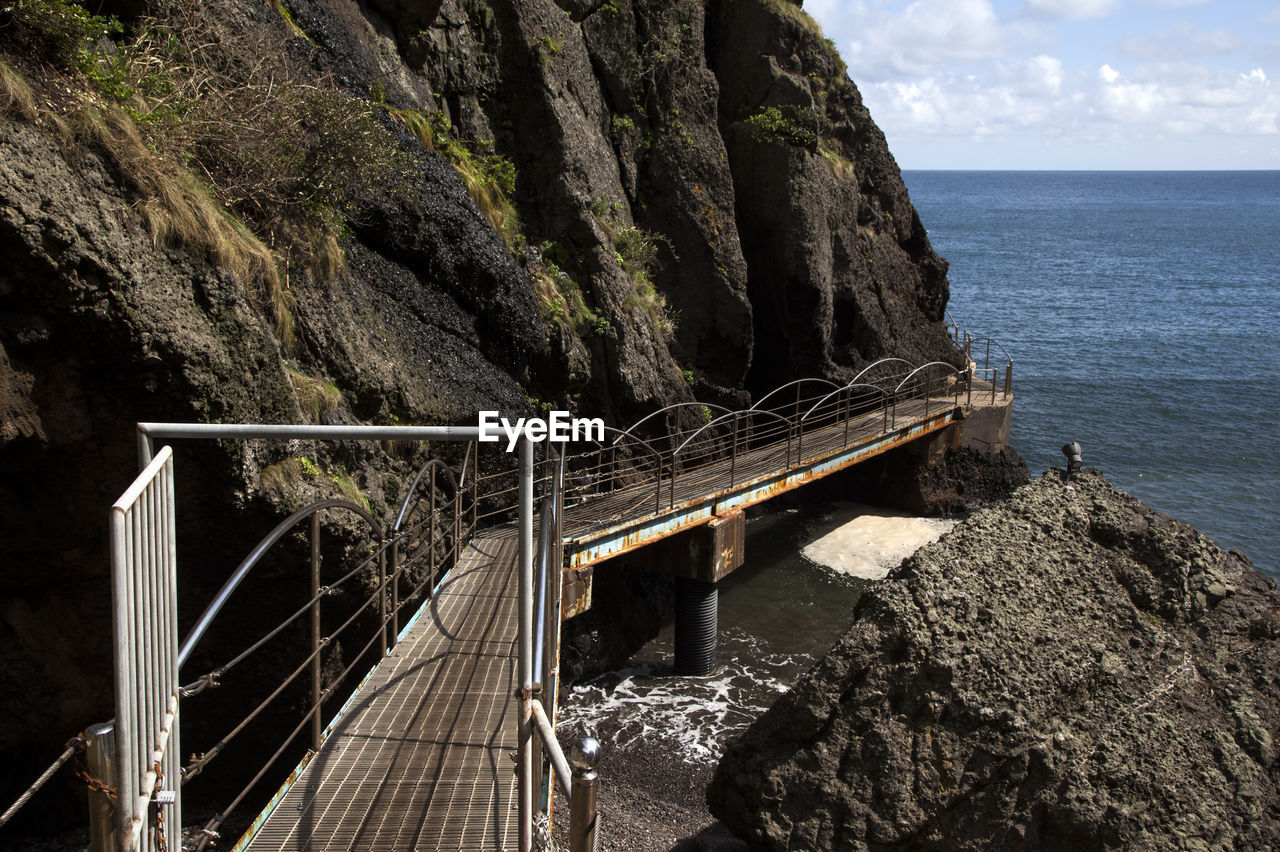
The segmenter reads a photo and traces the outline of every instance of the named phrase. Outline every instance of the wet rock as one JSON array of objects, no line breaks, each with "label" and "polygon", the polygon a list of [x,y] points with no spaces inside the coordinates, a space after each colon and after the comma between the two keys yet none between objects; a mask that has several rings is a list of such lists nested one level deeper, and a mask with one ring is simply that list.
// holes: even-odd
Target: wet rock
[{"label": "wet rock", "polygon": [[1280,663],[1280,598],[1273,583],[1236,551],[1222,552],[1200,533],[1117,491],[1095,471],[1085,470],[1067,483],[1054,471],[1017,491],[1008,502],[977,512],[948,535],[921,550],[859,601],[854,626],[826,657],[727,751],[707,793],[712,812],[755,850],[914,848],[925,849],[1263,848],[1280,833],[1280,777],[1271,736],[1280,724],[1280,686],[1273,675]]}]

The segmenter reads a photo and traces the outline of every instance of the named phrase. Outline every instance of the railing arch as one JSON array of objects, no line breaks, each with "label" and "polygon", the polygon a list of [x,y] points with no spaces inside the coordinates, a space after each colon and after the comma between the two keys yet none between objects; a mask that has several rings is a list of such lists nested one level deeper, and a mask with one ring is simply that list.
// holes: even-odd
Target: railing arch
[{"label": "railing arch", "polygon": [[[311,544],[310,596],[304,605],[230,660],[183,689],[183,697],[190,697],[217,683],[221,676],[258,651],[305,615],[310,614],[310,654],[285,679],[238,724],[209,750],[194,758],[182,771],[183,783],[198,775],[234,738],[284,692],[285,688],[309,668],[311,682],[311,707],[299,724],[234,800],[208,822],[200,848],[214,835],[227,815],[238,806],[287,748],[309,720],[311,731],[311,748],[319,749],[323,733],[322,704],[330,690],[322,688],[321,651],[377,599],[380,617],[380,630],[354,655],[352,663],[337,681],[342,681],[376,641],[381,640],[380,656],[387,649],[386,542],[382,526],[365,507],[341,498],[328,498],[299,509],[280,522],[250,552],[224,584],[183,643],[179,656],[179,665],[187,659],[232,594],[267,552],[304,521],[310,520]],[[319,514],[331,508],[353,513],[367,524],[379,545],[370,556],[329,585],[320,586]],[[330,637],[321,639],[320,602],[332,589],[347,584],[376,559],[378,567],[378,587]]]},{"label": "railing arch", "polygon": [[298,510],[283,520],[250,551],[203,612],[181,645],[178,656],[179,669],[183,665],[196,645],[203,637],[213,620],[223,608],[230,596],[266,553],[299,523],[328,508],[341,508],[356,514],[370,526],[379,541],[384,539],[382,527],[366,509],[348,500],[331,498],[317,502]]},{"label": "railing arch", "polygon": [[853,390],[855,388],[865,388],[877,395],[883,400],[888,398],[888,393],[882,388],[873,384],[852,382],[842,387],[841,387],[824,397],[816,403],[800,418],[800,422],[806,421],[822,405],[832,398],[844,392]]},{"label": "railing arch", "polygon": [[901,393],[903,388],[918,374],[932,367],[942,367],[949,371],[957,378],[962,375],[961,371],[953,365],[946,362],[934,361],[921,365],[910,372],[898,385],[894,390],[894,394],[897,395]]},{"label": "railing arch", "polygon": [[731,413],[731,409],[714,403],[692,402],[680,402],[662,408],[650,413],[634,423],[627,430],[621,430],[620,437],[613,440],[615,444],[622,435],[630,435],[640,426],[650,419],[674,410],[686,407],[702,409],[717,410],[726,413]]},{"label": "railing arch", "polygon": [[797,388],[797,401],[799,398],[799,388],[807,383],[822,384],[834,390],[838,390],[840,385],[822,378],[802,378],[787,383],[776,388],[765,395],[765,396],[753,403],[753,408],[763,410],[765,404],[769,399],[794,386]]},{"label": "railing arch", "polygon": [[752,414],[758,414],[773,418],[780,421],[789,427],[793,421],[775,412],[751,408],[732,411],[710,421],[690,435],[673,453],[673,457],[678,456],[692,440],[703,432],[730,418],[736,419],[743,415]]},{"label": "railing arch", "polygon": [[[440,459],[433,458],[420,468],[409,487],[392,528],[393,534],[401,531],[404,520],[410,513],[410,506],[416,496],[417,488],[423,477],[430,470],[433,474],[437,470],[443,471],[455,497],[460,493],[460,483],[450,467]],[[463,476],[465,479],[466,462],[464,458],[463,471]],[[468,454],[472,445],[468,443]]]},{"label": "railing arch", "polygon": [[895,363],[905,365],[906,370],[910,371],[912,367],[911,363],[902,358],[892,357],[888,357],[879,360],[870,364],[864,368],[851,380],[850,384],[861,383],[864,378],[875,369]]},{"label": "railing arch", "polygon": [[[656,492],[660,495],[663,464],[663,453],[646,440],[625,430],[605,425],[603,429],[606,434],[613,433],[615,437],[609,443],[587,439],[597,447],[566,457],[564,499],[569,502],[574,496],[587,496],[594,485],[598,493],[607,493],[618,489],[624,477],[620,476],[620,461],[632,462],[631,469],[643,475],[643,470],[635,466],[634,462],[652,457],[654,465],[652,475]],[[585,460],[593,455],[597,456],[596,464],[585,466],[588,481],[584,484],[573,484],[572,479],[576,474],[569,466],[576,460]],[[630,442],[646,451],[643,456],[618,459],[619,450],[627,447]],[[625,483],[631,486],[647,485],[647,476],[638,482]],[[607,487],[601,488],[600,482],[606,483]],[[605,452],[609,454],[608,462],[604,457]]]}]

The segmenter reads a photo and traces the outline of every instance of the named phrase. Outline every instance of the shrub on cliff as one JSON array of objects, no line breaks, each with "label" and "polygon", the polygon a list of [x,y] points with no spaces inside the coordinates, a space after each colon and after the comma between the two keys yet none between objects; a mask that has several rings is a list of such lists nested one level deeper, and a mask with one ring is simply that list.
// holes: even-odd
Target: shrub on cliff
[{"label": "shrub on cliff", "polygon": [[140,208],[154,242],[186,247],[260,290],[281,340],[289,345],[293,332],[291,285],[298,279],[331,280],[344,265],[339,242],[348,220],[366,195],[407,191],[413,163],[381,121],[375,105],[315,81],[301,79],[281,58],[280,46],[265,32],[257,46],[237,45],[238,53],[255,57],[252,63],[239,61],[221,44],[214,25],[191,10],[173,20],[142,19],[134,32],[114,43],[103,40],[123,33],[118,21],[91,14],[69,0],[21,0],[7,11],[15,33],[14,48],[34,66],[50,59],[70,77],[41,81],[27,117],[45,116],[70,139],[90,144],[105,153],[141,198]]}]

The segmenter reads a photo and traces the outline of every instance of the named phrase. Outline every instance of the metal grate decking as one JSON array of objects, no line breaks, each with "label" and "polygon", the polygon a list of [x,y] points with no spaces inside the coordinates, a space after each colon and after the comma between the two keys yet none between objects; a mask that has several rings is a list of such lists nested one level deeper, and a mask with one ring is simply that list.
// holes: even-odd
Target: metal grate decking
[{"label": "metal grate decking", "polygon": [[332,731],[320,752],[310,761],[248,847],[255,852],[266,850],[503,850],[515,847],[516,780],[512,756],[516,750],[515,643],[517,632],[516,558],[517,540],[514,529],[502,528],[477,535],[440,591],[389,656],[382,660]]}]

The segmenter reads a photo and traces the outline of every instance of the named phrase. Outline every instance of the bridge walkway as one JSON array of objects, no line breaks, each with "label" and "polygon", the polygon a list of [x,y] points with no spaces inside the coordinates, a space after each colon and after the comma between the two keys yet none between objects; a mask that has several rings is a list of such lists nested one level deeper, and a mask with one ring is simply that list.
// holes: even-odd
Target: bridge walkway
[{"label": "bridge walkway", "polygon": [[504,850],[516,848],[516,776],[511,756],[516,750],[517,537],[514,527],[486,530],[471,543],[435,598],[422,608],[393,651],[379,663],[332,728],[322,748],[306,766],[249,845],[249,850],[388,850]]},{"label": "bridge walkway", "polygon": [[[391,654],[378,665],[333,726],[320,752],[307,764],[247,847],[253,852],[322,850],[504,850],[517,848],[517,781],[513,759],[516,747],[517,534],[514,525],[479,531],[435,598],[422,608]],[[735,460],[732,477],[721,463],[680,473],[673,491],[668,480],[609,492],[564,509],[564,537],[581,539],[621,525],[659,517],[691,501],[699,501],[785,468],[786,442],[741,450]],[[924,399],[899,405],[891,420],[880,409],[805,434],[802,459],[792,446],[790,467],[932,421],[944,407],[936,398],[928,408]]]}]

